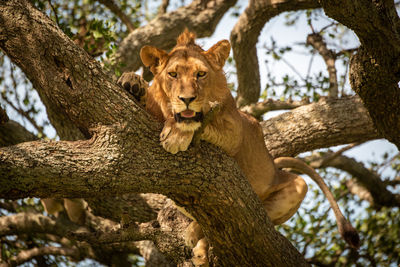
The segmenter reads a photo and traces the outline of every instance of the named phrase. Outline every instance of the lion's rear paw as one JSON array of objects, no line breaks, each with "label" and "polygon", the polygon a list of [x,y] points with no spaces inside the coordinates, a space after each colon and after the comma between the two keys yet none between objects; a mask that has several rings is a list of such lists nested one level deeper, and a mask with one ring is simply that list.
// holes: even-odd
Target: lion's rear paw
[{"label": "lion's rear paw", "polygon": [[209,246],[207,241],[205,237],[197,242],[197,245],[194,247],[192,251],[193,253],[192,261],[195,266],[207,267],[209,266],[208,261],[208,248]]},{"label": "lion's rear paw", "polygon": [[138,101],[143,105],[145,104],[146,92],[147,92],[148,84],[141,76],[133,72],[124,72],[120,78],[119,78],[117,83],[120,85]]}]

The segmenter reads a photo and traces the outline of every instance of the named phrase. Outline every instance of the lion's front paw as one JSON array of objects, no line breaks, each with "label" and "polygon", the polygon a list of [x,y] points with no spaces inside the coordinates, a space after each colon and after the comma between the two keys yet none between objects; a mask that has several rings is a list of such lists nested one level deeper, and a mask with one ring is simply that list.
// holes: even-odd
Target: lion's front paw
[{"label": "lion's front paw", "polygon": [[148,86],[148,83],[139,75],[133,72],[126,72],[122,74],[122,76],[118,79],[117,83],[120,85],[138,101],[143,105],[145,104],[145,99]]},{"label": "lion's front paw", "polygon": [[192,140],[194,132],[190,131],[183,131],[177,128],[173,119],[165,121],[164,127],[160,135],[160,140],[162,145],[165,150],[173,154],[175,154],[180,151],[186,151],[188,148]]}]

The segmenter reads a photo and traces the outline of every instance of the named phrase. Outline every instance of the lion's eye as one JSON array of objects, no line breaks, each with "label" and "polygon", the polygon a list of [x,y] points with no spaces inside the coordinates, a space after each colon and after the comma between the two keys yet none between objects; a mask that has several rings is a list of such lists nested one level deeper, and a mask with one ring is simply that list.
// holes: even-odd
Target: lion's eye
[{"label": "lion's eye", "polygon": [[177,73],[175,72],[171,72],[167,73],[170,74],[168,75],[174,78],[178,77],[177,76]]},{"label": "lion's eye", "polygon": [[205,76],[206,74],[206,72],[204,71],[201,71],[197,72],[197,77],[200,78]]}]

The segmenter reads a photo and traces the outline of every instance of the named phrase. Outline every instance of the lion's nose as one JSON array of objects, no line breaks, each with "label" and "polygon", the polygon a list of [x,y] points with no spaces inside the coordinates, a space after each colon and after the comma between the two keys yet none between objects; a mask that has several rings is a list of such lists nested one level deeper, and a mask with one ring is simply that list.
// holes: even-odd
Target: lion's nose
[{"label": "lion's nose", "polygon": [[184,102],[187,106],[196,99],[196,96],[192,97],[188,97],[190,98],[183,97],[179,97],[180,100]]}]

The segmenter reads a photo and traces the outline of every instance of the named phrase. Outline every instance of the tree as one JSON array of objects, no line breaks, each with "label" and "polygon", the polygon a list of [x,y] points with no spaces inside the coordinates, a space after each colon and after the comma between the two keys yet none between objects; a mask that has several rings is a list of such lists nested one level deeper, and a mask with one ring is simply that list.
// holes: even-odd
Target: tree
[{"label": "tree", "polygon": [[[383,180],[376,171],[368,169],[361,163],[342,155],[344,151],[366,141],[384,137],[399,148],[400,113],[398,47],[398,17],[393,1],[331,1],[250,1],[230,34],[237,75],[237,100],[242,109],[260,119],[269,110],[291,109],[291,111],[262,122],[267,147],[273,156],[295,156],[302,152],[344,144],[351,144],[335,152],[327,151],[312,154],[304,159],[316,168],[330,167],[349,173],[354,179],[345,178],[337,193],[351,206],[359,206],[362,200],[368,202],[365,219],[360,219],[357,225],[364,240],[359,253],[346,247],[334,234],[315,240],[315,234],[326,229],[335,230],[326,215],[321,218],[311,214],[296,217],[292,227],[282,227],[288,239],[274,229],[257,198],[234,161],[217,148],[205,143],[176,155],[167,154],[159,144],[158,135],[162,127],[138,105],[129,94],[117,85],[113,76],[127,70],[138,70],[141,66],[138,50],[144,45],[149,44],[165,49],[171,48],[177,36],[186,26],[200,37],[210,36],[225,13],[235,5],[236,1],[195,1],[167,13],[168,1],[164,1],[157,14],[139,14],[141,2],[115,1],[82,2],[44,1],[0,0],[0,45],[2,52],[2,85],[12,84],[3,92],[3,104],[17,112],[34,126],[38,134],[32,134],[19,124],[8,119],[7,112],[1,112],[0,187],[1,208],[0,231],[3,264],[17,265],[31,260],[40,265],[69,260],[78,261],[89,258],[106,265],[123,266],[138,262],[134,255],[142,255],[148,266],[191,265],[182,237],[189,220],[177,211],[167,196],[195,216],[213,247],[211,259],[216,266],[270,266],[364,264],[374,265],[399,263],[398,225],[400,198],[395,188],[399,179]],[[312,32],[306,39],[309,49],[320,54],[327,65],[328,77],[306,78],[304,87],[290,77],[284,78],[282,100],[264,97],[261,90],[256,43],[263,26],[272,18],[284,12],[305,10]],[[317,31],[313,28],[312,17],[318,15],[321,9],[336,21],[329,28],[346,26],[358,36],[361,45],[351,50],[335,52],[326,45],[328,29]],[[88,205],[85,223],[75,223],[62,213],[55,216],[45,214],[37,198],[84,198]],[[61,141],[47,140],[44,123],[37,123],[37,110],[27,84],[22,106],[17,87],[25,82],[16,76],[17,70],[9,61],[19,67],[29,80],[46,108],[49,121],[56,130]],[[341,56],[346,63],[351,55],[349,77],[355,95],[347,96],[340,91],[335,62]],[[274,44],[267,50],[276,60],[282,60],[288,48],[279,48]],[[392,177],[398,176],[399,156],[384,161],[392,165]],[[105,20],[109,15],[116,24],[111,32]],[[270,77],[269,86],[278,88],[281,84]],[[328,169],[326,175],[336,177],[342,175]],[[327,247],[320,242],[325,238],[334,245]],[[303,228],[309,228],[310,234],[299,235]],[[289,240],[301,245],[299,253]],[[375,252],[374,243],[380,243],[379,254]],[[382,235],[382,224],[391,230]],[[300,97],[312,94],[311,101]],[[267,88],[265,92],[274,93],[274,88]],[[152,79],[145,70],[144,77]]]}]

